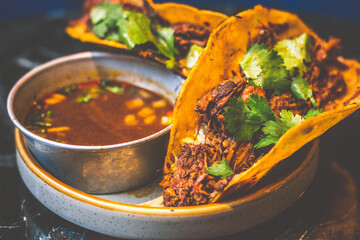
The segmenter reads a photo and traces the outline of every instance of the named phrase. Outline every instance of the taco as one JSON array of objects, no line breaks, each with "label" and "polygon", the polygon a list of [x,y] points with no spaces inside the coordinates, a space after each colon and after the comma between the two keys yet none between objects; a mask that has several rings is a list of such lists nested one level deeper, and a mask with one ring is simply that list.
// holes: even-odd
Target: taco
[{"label": "taco", "polygon": [[113,0],[109,1],[101,0],[86,0],[84,3],[84,16],[78,20],[72,21],[66,29],[66,32],[72,37],[85,42],[89,42],[106,45],[114,48],[127,49],[146,58],[150,58],[165,64],[169,69],[173,69],[182,75],[187,76],[206,44],[211,31],[221,22],[228,18],[224,14],[198,9],[185,5],[173,3],[154,4],[151,0]]},{"label": "taco", "polygon": [[243,194],[250,190],[275,166],[281,161],[289,157],[303,146],[321,135],[331,127],[360,108],[360,64],[354,60],[347,60],[337,56],[341,45],[339,39],[332,38],[327,42],[321,39],[294,14],[257,6],[253,9],[248,10],[230,18],[217,27],[211,35],[205,49],[181,89],[174,111],[174,117],[164,169],[164,177],[160,184],[163,188],[164,206],[182,206],[197,205],[217,202],[235,192]]}]

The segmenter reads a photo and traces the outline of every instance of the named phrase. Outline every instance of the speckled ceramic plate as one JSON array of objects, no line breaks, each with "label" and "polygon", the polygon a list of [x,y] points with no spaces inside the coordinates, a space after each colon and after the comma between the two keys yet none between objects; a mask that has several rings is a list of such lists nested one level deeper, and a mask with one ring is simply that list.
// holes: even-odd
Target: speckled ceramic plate
[{"label": "speckled ceramic plate", "polygon": [[[301,157],[295,158],[293,162],[298,162],[297,167],[285,176],[245,196],[235,198],[221,203],[190,207],[169,208],[158,206],[156,201],[149,205],[149,201],[156,199],[161,195],[161,190],[156,183],[152,183],[139,189],[122,193],[109,195],[93,195],[82,192],[63,183],[52,176],[42,168],[31,155],[24,144],[21,133],[16,129],[17,163],[22,179],[32,194],[45,206],[63,218],[80,226],[108,235],[125,238],[152,239],[195,239],[220,237],[242,231],[266,221],[282,212],[301,196],[310,183],[317,169],[318,159],[319,141],[317,140],[308,145]],[[284,169],[290,169],[286,164]]]}]

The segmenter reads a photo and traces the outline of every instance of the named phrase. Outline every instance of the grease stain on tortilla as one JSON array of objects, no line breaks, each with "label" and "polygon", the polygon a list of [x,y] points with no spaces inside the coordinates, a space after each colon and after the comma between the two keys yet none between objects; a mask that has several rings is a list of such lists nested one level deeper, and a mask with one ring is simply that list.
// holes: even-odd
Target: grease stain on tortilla
[{"label": "grease stain on tortilla", "polygon": [[305,134],[309,134],[313,129],[313,126],[310,126],[308,127],[304,129],[303,128],[303,133]]}]

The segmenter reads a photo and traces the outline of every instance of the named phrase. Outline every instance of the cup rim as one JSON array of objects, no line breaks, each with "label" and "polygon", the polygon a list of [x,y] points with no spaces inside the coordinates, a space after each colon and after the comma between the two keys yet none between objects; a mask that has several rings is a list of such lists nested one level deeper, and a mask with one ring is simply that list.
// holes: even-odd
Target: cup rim
[{"label": "cup rim", "polygon": [[[17,128],[27,137],[29,137],[44,144],[59,148],[73,150],[87,150],[89,151],[106,150],[127,147],[140,144],[147,141],[151,140],[166,134],[170,131],[172,124],[161,130],[155,133],[145,137],[131,141],[123,143],[107,145],[99,145],[95,146],[85,145],[77,145],[73,144],[61,143],[44,138],[37,135],[33,133],[24,127],[20,122],[16,116],[14,110],[14,101],[17,93],[22,87],[25,82],[30,81],[32,77],[45,70],[64,63],[76,60],[106,57],[109,58],[113,57],[114,58],[127,58],[130,60],[143,60],[142,58],[135,56],[127,54],[122,54],[120,53],[116,54],[104,52],[94,51],[90,51],[86,52],[82,52],[69,55],[57,58],[44,63],[34,68],[21,77],[14,85],[9,93],[7,100],[7,111],[10,119],[15,126]],[[158,68],[163,66],[155,62],[151,61],[147,61],[146,64],[153,65]]]}]

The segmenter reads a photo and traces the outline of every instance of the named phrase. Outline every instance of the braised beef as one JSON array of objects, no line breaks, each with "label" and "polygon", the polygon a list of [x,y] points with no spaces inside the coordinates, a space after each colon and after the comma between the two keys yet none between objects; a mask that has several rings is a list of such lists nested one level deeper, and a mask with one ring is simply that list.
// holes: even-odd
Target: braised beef
[{"label": "braised beef", "polygon": [[310,101],[303,100],[295,98],[290,92],[288,92],[278,96],[274,94],[272,96],[268,101],[272,110],[279,116],[282,109],[285,109],[290,111],[294,114],[298,114],[304,116],[312,106]]},{"label": "braised beef", "polygon": [[253,143],[249,142],[242,142],[235,153],[231,161],[231,165],[233,168],[234,172],[238,173],[244,171],[250,167],[255,161],[255,156],[254,152]]},{"label": "braised beef", "polygon": [[216,162],[221,160],[221,155],[212,148],[214,147],[204,144],[184,144],[181,149],[181,153],[175,163],[176,164],[175,171],[171,173],[165,173],[165,176],[163,180],[160,184],[163,188],[163,194],[165,206],[188,206],[204,204],[208,202],[209,193],[213,192],[217,183],[213,178],[204,171],[208,168],[207,167]]},{"label": "braised beef", "polygon": [[341,44],[341,40],[337,38],[330,36],[328,43],[325,45],[320,42],[321,41],[316,41],[312,50],[312,58],[313,62],[319,63],[335,61],[342,47]]},{"label": "braised beef", "polygon": [[174,35],[174,43],[176,48],[179,52],[181,56],[186,56],[187,52],[188,52],[191,45],[194,44],[198,45],[202,47],[205,47],[208,38],[210,34],[210,32],[206,29],[201,26],[183,22],[181,23],[177,23],[170,26],[175,30]]},{"label": "braised beef", "polygon": [[331,66],[336,66],[340,70],[345,70],[346,66],[339,62],[336,56],[341,48],[340,41],[339,39],[333,38],[331,37],[327,45],[325,45],[318,41],[315,42],[312,52],[312,58],[313,60],[306,72],[304,78],[310,85],[316,100],[321,107],[326,104],[330,101],[337,98],[341,97],[346,91],[346,84],[343,78],[341,71],[333,73],[331,71]]},{"label": "braised beef", "polygon": [[284,31],[288,29],[288,25],[287,23],[281,24],[277,24],[269,23],[268,26],[265,25],[261,23],[261,27],[259,27],[259,31],[257,35],[252,39],[250,40],[250,44],[259,43],[264,43],[268,45],[271,48],[275,45],[278,40],[276,35],[280,34]]}]

